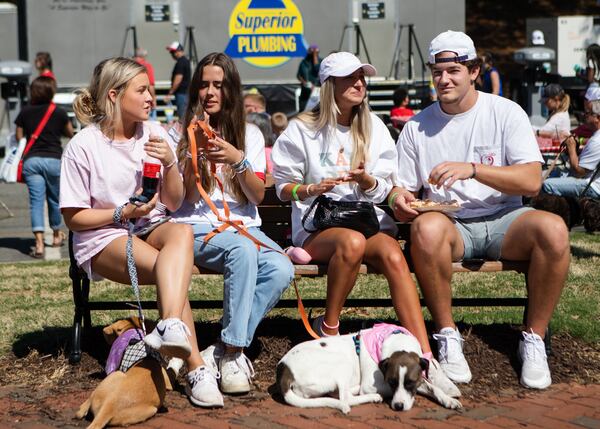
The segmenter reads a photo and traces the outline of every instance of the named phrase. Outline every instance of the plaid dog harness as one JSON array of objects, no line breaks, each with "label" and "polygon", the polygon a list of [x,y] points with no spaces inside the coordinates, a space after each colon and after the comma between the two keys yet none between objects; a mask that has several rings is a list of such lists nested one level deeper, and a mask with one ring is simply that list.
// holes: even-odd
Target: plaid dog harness
[{"label": "plaid dog harness", "polygon": [[107,375],[117,370],[125,372],[141,360],[148,356],[162,363],[162,361],[159,353],[154,350],[148,348],[142,340],[144,336],[142,331],[138,329],[130,329],[118,337],[113,343],[107,361],[105,371]]}]

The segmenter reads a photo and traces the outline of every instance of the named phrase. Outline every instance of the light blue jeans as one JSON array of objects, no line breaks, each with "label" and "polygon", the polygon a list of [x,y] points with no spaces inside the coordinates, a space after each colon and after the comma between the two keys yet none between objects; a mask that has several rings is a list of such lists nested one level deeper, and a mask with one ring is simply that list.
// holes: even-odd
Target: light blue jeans
[{"label": "light blue jeans", "polygon": [[187,93],[175,93],[175,104],[176,106],[178,119],[183,123],[184,118],[187,105],[188,97]]},{"label": "light blue jeans", "polygon": [[30,157],[25,160],[23,167],[23,174],[29,193],[31,223],[33,232],[44,232],[45,228],[44,221],[44,202],[47,201],[48,207],[48,214],[50,227],[54,230],[60,229],[62,221],[59,205],[59,188],[61,165],[60,159],[45,157]]},{"label": "light blue jeans", "polygon": [[[249,347],[256,329],[261,320],[279,300],[282,294],[288,287],[294,275],[293,265],[287,257],[274,251],[263,248],[258,249],[251,240],[234,232],[227,231],[217,234],[206,243],[204,241],[205,236],[214,229],[209,224],[193,224],[195,238],[194,249],[194,257],[196,265],[216,271],[222,272],[224,277],[223,312],[221,339],[225,344],[238,347]],[[247,229],[252,236],[275,249],[282,249],[258,228],[252,227]]]},{"label": "light blue jeans", "polygon": [[[589,179],[569,176],[570,177],[550,178],[545,180],[542,187],[542,192],[553,195],[565,197],[570,197],[574,198],[583,197],[581,194],[589,182]],[[586,193],[586,196],[593,198],[600,198],[600,195],[591,186]]]}]

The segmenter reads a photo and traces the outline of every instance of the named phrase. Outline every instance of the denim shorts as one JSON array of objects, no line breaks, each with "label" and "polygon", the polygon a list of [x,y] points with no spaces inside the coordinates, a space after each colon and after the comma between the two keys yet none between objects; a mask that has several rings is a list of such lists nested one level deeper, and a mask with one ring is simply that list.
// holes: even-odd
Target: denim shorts
[{"label": "denim shorts", "polygon": [[501,257],[501,250],[504,237],[512,222],[523,213],[534,209],[530,207],[510,207],[502,210],[492,215],[465,219],[456,219],[455,224],[463,240],[464,246],[464,252],[463,259],[476,259],[499,260]]}]

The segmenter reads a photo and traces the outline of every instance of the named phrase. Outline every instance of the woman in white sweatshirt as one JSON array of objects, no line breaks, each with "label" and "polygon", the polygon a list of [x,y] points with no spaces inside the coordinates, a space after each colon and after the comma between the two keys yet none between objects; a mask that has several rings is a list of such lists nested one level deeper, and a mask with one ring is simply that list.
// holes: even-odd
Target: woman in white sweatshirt
[{"label": "woman in white sweatshirt", "polygon": [[330,55],[323,60],[319,73],[321,82],[320,103],[314,110],[299,115],[278,138],[272,153],[277,193],[282,200],[292,200],[292,225],[293,243],[308,252],[315,261],[328,264],[326,314],[316,319],[313,327],[319,335],[338,335],[339,317],[347,297],[355,283],[361,263],[366,262],[385,275],[388,281],[395,310],[400,323],[415,335],[420,342],[425,353],[431,353],[416,288],[402,252],[395,237],[396,229],[394,221],[383,210],[376,208],[381,231],[367,238],[361,232],[346,228],[331,228],[309,233],[302,227],[302,218],[317,196],[325,194],[335,200],[348,201],[368,201],[378,204],[384,201],[392,187],[391,178],[397,165],[395,145],[386,127],[378,117],[370,112],[366,98],[365,75],[372,76],[377,72],[371,64],[362,64],[352,53],[341,52]]}]

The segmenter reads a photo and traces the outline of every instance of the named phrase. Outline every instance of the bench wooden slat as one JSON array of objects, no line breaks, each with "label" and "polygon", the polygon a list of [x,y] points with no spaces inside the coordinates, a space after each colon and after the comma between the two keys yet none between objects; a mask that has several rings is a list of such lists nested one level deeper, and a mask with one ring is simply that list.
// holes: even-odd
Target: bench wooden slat
[{"label": "bench wooden slat", "polygon": [[[524,297],[515,297],[507,298],[497,297],[495,298],[452,298],[452,307],[488,306],[501,307],[517,307],[524,306],[528,299]],[[345,308],[354,307],[368,307],[372,308],[379,307],[393,307],[391,298],[350,298],[345,301]],[[130,310],[138,305],[133,301],[89,301],[86,306],[90,310]],[[190,300],[190,304],[193,309],[213,309],[222,307],[222,300]],[[303,299],[303,305],[307,308],[325,308],[326,303],[325,299],[319,298],[311,299]],[[297,308],[297,299],[282,299],[276,304],[275,308]],[[141,301],[142,308],[146,310],[157,310],[157,301]],[[425,306],[425,301],[420,299],[421,306]]]},{"label": "bench wooden slat", "polygon": [[[520,273],[526,273],[528,268],[528,262],[512,261],[493,261],[471,260],[460,262],[456,262],[452,264],[452,269],[453,273],[462,272],[491,272],[514,271]],[[305,276],[312,277],[323,276],[327,274],[327,265],[321,264],[308,264],[304,265],[294,265],[295,273],[296,276]],[[358,274],[379,274],[376,270],[365,264],[361,264]],[[193,274],[213,274],[218,275],[219,273],[203,268],[194,266]]]}]

